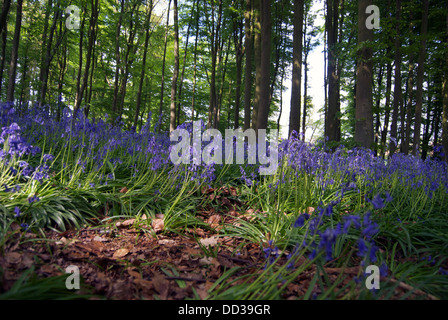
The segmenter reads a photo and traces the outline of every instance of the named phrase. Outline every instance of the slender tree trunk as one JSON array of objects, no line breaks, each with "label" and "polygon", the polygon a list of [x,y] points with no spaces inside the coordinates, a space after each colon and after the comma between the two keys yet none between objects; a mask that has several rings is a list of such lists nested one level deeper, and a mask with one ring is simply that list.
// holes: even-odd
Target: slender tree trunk
[{"label": "slender tree trunk", "polygon": [[373,30],[369,30],[366,26],[367,15],[366,10],[367,6],[372,5],[372,0],[358,0],[358,45],[361,47],[358,52],[357,75],[356,80],[357,86],[356,93],[355,140],[363,147],[368,148],[372,147],[374,135],[373,124],[373,114],[372,109],[373,105],[372,86],[373,68],[372,61],[373,51],[370,43],[373,39]]},{"label": "slender tree trunk", "polygon": [[[163,109],[164,87],[165,73],[166,53],[167,44],[168,36],[169,16],[170,10],[171,0],[169,0],[168,6],[167,17],[166,27],[164,45],[164,49],[162,65],[161,86],[161,91],[159,107],[159,117],[163,116],[162,115]],[[159,133],[161,129],[161,125],[159,125],[158,129]]]},{"label": "slender tree trunk", "polygon": [[[448,51],[445,55],[445,62],[446,60],[445,66],[443,84],[443,108],[442,129],[442,140],[444,151],[445,156],[445,160],[448,164]],[[448,14],[447,12],[446,21],[446,35],[445,42],[448,47]],[[448,3],[445,8],[448,10]],[[436,137],[438,132],[435,132]]]},{"label": "slender tree trunk", "polygon": [[11,53],[11,59],[10,64],[8,84],[7,91],[7,96],[6,101],[14,101],[14,95],[16,76],[18,53],[20,38],[21,27],[22,17],[22,10],[23,0],[17,0],[17,5],[15,29],[13,41],[13,45]]},{"label": "slender tree trunk", "polygon": [[242,78],[243,56],[244,54],[242,46],[243,40],[243,22],[239,20],[237,21],[237,17],[235,14],[233,17],[233,34],[235,50],[236,68],[236,80],[235,97],[234,120],[234,129],[239,128],[239,124],[240,120],[239,117],[241,101],[241,92]]},{"label": "slender tree trunk", "polygon": [[304,69],[304,85],[303,104],[302,127],[302,135],[303,141],[305,141],[306,127],[307,114],[308,104],[308,69],[308,57],[311,49],[310,47],[311,41],[311,37],[308,37],[307,29],[307,18],[308,14],[307,12],[304,20],[305,22],[304,24],[305,28],[303,37],[304,45],[304,61],[303,65]]},{"label": "slender tree trunk", "polygon": [[339,102],[339,92],[338,88],[339,76],[337,72],[338,59],[336,49],[338,30],[338,21],[339,11],[338,0],[327,0],[327,18],[326,22],[327,30],[327,44],[328,49],[327,56],[328,54],[327,72],[328,98],[327,113],[325,119],[325,133],[329,141],[340,141],[341,132]]},{"label": "slender tree trunk", "polygon": [[[413,106],[414,96],[414,72],[415,66],[414,55],[414,51],[409,52],[409,60],[408,77],[406,85],[406,90],[407,102],[406,106],[403,111],[402,116],[402,131],[405,133],[402,137],[401,152],[405,154],[409,153],[410,142],[411,140],[411,127]],[[413,13],[414,12],[410,11],[410,19],[411,23],[409,25],[409,34],[412,35],[414,27],[413,17]],[[409,46],[412,46],[413,42],[411,38]]]},{"label": "slender tree trunk", "polygon": [[0,16],[0,34],[2,33],[7,24],[7,19],[11,3],[11,0],[3,0],[2,9]]},{"label": "slender tree trunk", "polygon": [[424,130],[421,149],[422,151],[422,160],[426,160],[429,149],[429,141],[432,133],[430,133],[431,121],[432,105],[433,105],[432,101],[432,97],[430,93],[430,91],[428,91],[427,108],[426,113],[426,117],[424,125]]},{"label": "slender tree trunk", "polygon": [[270,84],[271,38],[272,29],[271,14],[271,0],[261,0],[261,66],[261,73],[259,97],[259,108],[258,110],[256,127],[257,133],[261,129],[267,129],[270,106],[269,100],[270,90]]},{"label": "slender tree trunk", "polygon": [[0,98],[1,96],[2,87],[3,81],[3,76],[6,59],[6,55],[7,37],[7,23],[5,23],[5,25],[1,33],[0,32],[2,39],[2,45],[0,57]]},{"label": "slender tree trunk", "polygon": [[88,80],[92,54],[95,38],[95,32],[99,11],[98,0],[92,0],[91,4],[92,8],[92,13],[91,13],[89,29],[89,33],[88,37],[89,37],[88,45],[86,57],[86,64],[84,72],[83,79],[80,89],[79,94],[76,100],[74,108],[74,115],[73,119],[76,119],[76,114],[80,107],[84,92],[86,88]]},{"label": "slender tree trunk", "polygon": [[392,76],[392,64],[389,62],[387,66],[386,92],[385,111],[385,116],[383,128],[381,132],[381,140],[382,148],[381,152],[383,156],[385,152],[385,151],[387,135],[387,132],[389,128],[390,116],[390,112],[391,110],[390,105],[391,96]]},{"label": "slender tree trunk", "polygon": [[401,76],[401,43],[400,36],[401,10],[402,12],[401,4],[401,0],[396,0],[396,6],[397,14],[396,12],[395,33],[395,58],[394,89],[394,96],[392,117],[390,138],[391,136],[389,147],[390,152],[390,156],[392,156],[397,148],[398,141],[397,140],[397,134],[398,114],[402,107],[402,99]]},{"label": "slender tree trunk", "polygon": [[291,101],[289,125],[289,131],[288,136],[291,136],[294,130],[298,135],[300,133],[301,107],[301,89],[302,67],[302,49],[303,27],[304,5],[303,0],[294,0],[294,18],[293,26],[294,24],[293,39],[293,63],[292,72],[291,95]]},{"label": "slender tree trunk", "polygon": [[262,48],[261,43],[261,13],[260,15],[261,6],[260,4],[262,0],[253,0],[254,8],[253,12],[254,18],[254,24],[253,28],[254,38],[254,51],[255,73],[255,89],[253,102],[252,117],[252,128],[255,129],[257,128],[257,124],[259,105],[260,101],[261,79],[261,52]]},{"label": "slender tree trunk", "polygon": [[149,3],[149,10],[147,13],[145,24],[145,40],[142,61],[142,67],[140,75],[139,84],[136,101],[136,107],[134,119],[134,127],[138,128],[137,127],[139,114],[140,114],[140,109],[142,98],[143,84],[145,77],[145,69],[146,65],[147,53],[149,42],[150,37],[153,31],[150,32],[150,22],[152,14],[153,6],[153,1],[151,0]]},{"label": "slender tree trunk", "polygon": [[120,56],[120,35],[123,17],[125,9],[125,0],[121,0],[120,11],[118,23],[116,28],[115,41],[115,61],[116,65],[115,67],[114,86],[114,90],[112,106],[112,113],[113,121],[115,122],[117,116],[118,110],[118,99],[120,79],[120,69],[121,65]]},{"label": "slender tree trunk", "polygon": [[414,134],[413,149],[413,153],[415,156],[419,156],[421,130],[422,116],[423,92],[424,70],[424,66],[426,55],[427,30],[428,26],[428,22],[429,0],[423,0],[423,9],[421,29],[421,34],[422,38],[420,44],[417,73],[417,89],[416,93],[415,116]]},{"label": "slender tree trunk", "polygon": [[252,41],[251,22],[252,16],[251,12],[252,8],[251,4],[251,0],[246,0],[245,21],[245,53],[246,57],[245,73],[244,112],[244,131],[250,128],[251,111],[252,83]]},{"label": "slender tree trunk", "polygon": [[177,84],[179,69],[179,42],[178,19],[178,13],[177,0],[174,0],[173,4],[174,16],[174,67],[172,79],[171,95],[170,118],[170,133],[176,129],[176,98]]},{"label": "slender tree trunk", "polygon": [[[188,47],[190,35],[190,30],[193,17],[190,17],[186,33],[187,33],[185,44],[183,63],[180,81],[179,85],[177,107],[177,113],[176,122],[178,126],[180,123],[180,113],[182,105],[182,92],[185,73],[185,71],[187,63]],[[193,4],[193,11],[195,6],[198,1],[199,0],[196,0]]]},{"label": "slender tree trunk", "polygon": [[[46,44],[46,48],[41,71],[41,76],[40,83],[41,81],[40,98],[40,104],[43,105],[45,104],[46,92],[47,92],[49,71],[52,58],[52,54],[51,50],[54,36],[57,25],[59,18],[60,12],[55,12],[53,20],[49,33],[48,43]],[[57,49],[57,46],[54,48]]]},{"label": "slender tree trunk", "polygon": [[197,70],[197,47],[199,35],[199,1],[197,0],[196,21],[196,26],[195,24],[196,30],[195,38],[194,51],[194,65],[193,70],[194,68],[193,75],[193,82],[192,97],[191,108],[192,112],[191,116],[192,122],[195,118],[194,116],[195,110],[195,100],[196,86],[197,76],[196,78]]}]

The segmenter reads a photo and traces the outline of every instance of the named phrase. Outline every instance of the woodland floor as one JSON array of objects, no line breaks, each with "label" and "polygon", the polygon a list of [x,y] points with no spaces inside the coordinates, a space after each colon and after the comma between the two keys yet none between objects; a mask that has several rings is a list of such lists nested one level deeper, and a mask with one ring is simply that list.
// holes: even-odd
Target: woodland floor
[{"label": "woodland floor", "polygon": [[[0,292],[7,292],[26,270],[33,267],[38,278],[45,278],[64,275],[66,268],[71,265],[78,266],[82,280],[82,287],[79,293],[92,294],[91,299],[115,299],[119,300],[142,299],[182,300],[188,298],[207,299],[210,289],[225,271],[235,267],[240,267],[225,282],[240,278],[236,283],[242,283],[242,275],[261,273],[266,262],[265,254],[259,243],[251,243],[244,240],[220,235],[219,231],[223,223],[234,223],[242,216],[237,213],[223,217],[219,224],[214,218],[218,215],[212,210],[204,210],[199,213],[211,227],[207,230],[200,228],[186,230],[181,234],[157,230],[157,234],[148,232],[140,225],[136,227],[135,219],[117,219],[105,226],[99,218],[97,226],[93,223],[78,230],[68,230],[62,233],[49,230],[39,234],[28,232],[24,234],[19,225],[13,224],[0,254],[0,265],[4,271],[0,283]],[[316,272],[316,266],[312,265],[284,290],[282,299],[294,300],[304,296]],[[345,269],[325,267],[325,271],[328,277],[335,280],[342,273],[347,277],[339,286],[341,287],[360,274],[360,267],[354,267]],[[398,299],[414,288],[400,282],[396,289],[394,299]],[[437,299],[417,290],[407,298]],[[285,253],[277,262],[279,266],[286,263]],[[312,293],[319,295],[322,291],[317,285]],[[302,257],[296,264],[306,263],[306,259]],[[386,281],[398,282],[394,278]],[[202,248],[208,248],[207,254]]]}]

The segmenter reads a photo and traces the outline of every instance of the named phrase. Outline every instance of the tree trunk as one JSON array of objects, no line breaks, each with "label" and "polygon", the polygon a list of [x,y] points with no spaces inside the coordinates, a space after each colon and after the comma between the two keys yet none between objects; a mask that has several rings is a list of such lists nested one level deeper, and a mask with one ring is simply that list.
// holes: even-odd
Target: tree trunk
[{"label": "tree trunk", "polygon": [[[188,47],[190,35],[190,30],[193,17],[190,17],[186,33],[187,34],[185,44],[183,63],[180,81],[179,85],[177,107],[177,111],[176,124],[179,125],[180,123],[180,113],[182,105],[182,93],[184,78],[187,61]],[[193,4],[193,11],[195,6],[198,1],[199,0],[196,0]]]},{"label": "tree trunk", "polygon": [[[171,0],[169,0],[168,7],[167,15],[166,28],[164,44],[164,49],[162,65],[161,86],[161,93],[159,107],[159,117],[162,117],[163,107],[164,90],[165,70],[166,56],[167,40],[168,36],[169,16],[170,10]],[[159,125],[158,129],[159,133],[161,129],[161,125]]]},{"label": "tree trunk", "polygon": [[115,39],[115,61],[116,65],[115,67],[114,86],[114,90],[112,106],[112,122],[116,120],[118,108],[118,101],[120,70],[121,65],[120,58],[120,34],[121,28],[125,7],[125,0],[121,0],[120,11],[119,18],[116,30]]},{"label": "tree trunk", "polygon": [[197,76],[196,78],[197,70],[197,47],[199,35],[199,1],[198,1],[196,13],[196,32],[195,36],[194,53],[193,81],[192,98],[191,106],[192,112],[191,118],[193,122],[195,118],[195,116],[194,118],[195,108],[195,96],[196,88]]},{"label": "tree trunk", "polygon": [[[442,140],[444,151],[445,156],[445,160],[448,164],[448,51],[445,55],[446,64],[445,62],[445,69],[443,83],[443,108],[442,129]],[[447,46],[448,44],[448,14],[447,12],[446,21],[446,36],[445,40]],[[448,3],[446,7],[448,11]],[[437,134],[437,132],[434,133]]]},{"label": "tree trunk", "polygon": [[153,7],[153,1],[151,0],[149,4],[149,11],[147,14],[145,24],[146,31],[145,32],[145,40],[143,52],[141,72],[140,75],[139,84],[136,101],[136,107],[134,119],[134,127],[138,128],[137,127],[139,114],[140,114],[140,110],[141,102],[142,98],[143,84],[145,77],[145,69],[146,65],[147,53],[149,42],[150,37],[153,31],[150,32],[150,21],[152,13]]},{"label": "tree trunk", "polygon": [[417,89],[416,94],[415,117],[414,133],[413,150],[413,154],[418,157],[419,154],[420,141],[421,131],[422,115],[423,93],[424,70],[424,66],[426,55],[426,50],[427,34],[428,22],[429,0],[423,0],[423,7],[421,30],[421,34],[422,38],[420,44],[417,73]]},{"label": "tree trunk", "polygon": [[325,119],[325,134],[328,138],[329,141],[340,141],[341,133],[340,115],[339,92],[338,87],[339,79],[339,75],[337,71],[338,60],[336,50],[338,27],[338,19],[339,13],[338,0],[327,0],[327,21],[326,19],[327,34],[328,60],[327,69],[328,100],[327,111]]},{"label": "tree trunk", "polygon": [[293,23],[294,27],[293,36],[293,61],[292,72],[291,95],[291,101],[288,138],[289,138],[294,130],[298,135],[300,132],[301,108],[301,88],[302,66],[302,48],[303,27],[304,5],[303,0],[294,0],[294,14]]},{"label": "tree trunk", "polygon": [[12,46],[10,65],[7,92],[7,96],[6,101],[14,101],[14,92],[15,88],[16,74],[18,55],[19,44],[20,40],[20,36],[22,17],[22,10],[23,0],[17,0],[17,12],[16,16],[15,29],[13,41],[13,48]]},{"label": "tree trunk", "polygon": [[170,116],[170,133],[176,129],[176,98],[177,84],[179,69],[179,47],[178,14],[177,0],[174,0],[173,4],[174,16],[174,67],[172,79],[171,95]]},{"label": "tree trunk", "polygon": [[236,21],[237,17],[235,14],[233,17],[233,34],[235,50],[236,68],[236,80],[235,97],[234,120],[234,129],[239,128],[239,124],[240,120],[239,118],[241,99],[242,70],[243,58],[244,53],[242,48],[243,40],[243,22],[240,20]]},{"label": "tree trunk", "polygon": [[396,12],[395,33],[395,41],[394,45],[395,49],[395,55],[394,62],[395,66],[394,75],[394,97],[392,117],[390,138],[391,136],[389,147],[390,152],[390,156],[392,156],[397,148],[398,144],[397,135],[398,113],[402,108],[402,90],[401,83],[401,45],[400,34],[401,14],[402,10],[401,5],[401,0],[396,0],[396,6],[397,14]]},{"label": "tree trunk", "polygon": [[254,0],[254,8],[253,12],[254,18],[254,24],[253,28],[254,38],[254,51],[255,73],[255,89],[253,102],[252,117],[252,123],[251,128],[256,129],[257,127],[257,122],[259,106],[260,101],[261,79],[261,19],[261,15],[260,13],[262,0]]},{"label": "tree trunk", "polygon": [[99,11],[98,0],[92,0],[91,4],[92,8],[92,11],[90,19],[89,32],[89,36],[88,34],[89,39],[86,57],[86,64],[84,72],[83,79],[80,89],[79,94],[77,97],[74,108],[74,115],[73,119],[76,119],[76,114],[80,107],[84,92],[86,88],[89,75],[89,71],[90,67],[92,54],[95,38],[95,32]]},{"label": "tree trunk", "polygon": [[373,30],[369,30],[366,26],[367,15],[366,10],[367,6],[372,5],[372,0],[358,0],[358,44],[360,48],[358,52],[358,56],[356,80],[357,85],[356,92],[355,134],[355,141],[359,143],[363,147],[368,148],[372,147],[374,135],[373,124],[373,113],[372,109],[373,105],[372,86],[372,78],[373,66],[372,61],[373,51],[369,42],[373,41]]},{"label": "tree trunk", "polygon": [[7,36],[7,23],[5,23],[5,26],[0,34],[1,34],[2,40],[2,45],[0,57],[0,97],[1,95],[3,80],[3,74],[6,60],[6,56]]},{"label": "tree trunk", "polygon": [[270,106],[269,100],[270,90],[270,70],[271,66],[270,62],[271,50],[271,35],[272,31],[271,14],[271,0],[261,0],[261,58],[261,65],[260,72],[261,74],[259,96],[259,107],[257,117],[256,128],[257,132],[261,129],[267,129]]},{"label": "tree trunk", "polygon": [[7,19],[11,3],[11,0],[3,0],[2,9],[0,17],[0,34],[2,33],[7,24]]},{"label": "tree trunk", "polygon": [[[48,86],[48,81],[49,71],[52,58],[52,54],[51,49],[56,28],[59,16],[59,12],[55,12],[52,24],[50,29],[48,41],[46,44],[46,48],[44,57],[41,68],[41,77],[40,81],[41,85],[40,94],[40,98],[39,100],[41,105],[44,105],[45,103],[46,94]],[[57,49],[57,46],[54,47]],[[59,2],[57,5],[58,6]]]},{"label": "tree trunk", "polygon": [[384,125],[382,130],[381,133],[381,142],[382,146],[381,153],[384,156],[386,146],[387,132],[389,128],[390,116],[390,110],[391,112],[390,103],[391,96],[392,76],[392,63],[389,62],[387,66],[386,92],[385,113]]},{"label": "tree trunk", "polygon": [[246,61],[245,70],[245,80],[244,111],[244,130],[250,129],[251,109],[251,101],[252,93],[251,95],[252,81],[252,43],[251,20],[251,0],[246,0],[245,21],[245,56],[246,54],[245,63]]}]

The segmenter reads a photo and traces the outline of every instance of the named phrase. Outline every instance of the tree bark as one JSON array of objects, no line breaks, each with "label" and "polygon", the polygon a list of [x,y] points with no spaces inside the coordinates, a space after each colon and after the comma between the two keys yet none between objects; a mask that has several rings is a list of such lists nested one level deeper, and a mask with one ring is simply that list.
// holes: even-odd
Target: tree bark
[{"label": "tree bark", "polygon": [[17,0],[17,7],[16,16],[15,29],[13,41],[13,48],[12,46],[10,65],[6,100],[13,102],[14,100],[14,95],[16,76],[18,53],[20,38],[21,27],[22,17],[22,10],[23,0]]},{"label": "tree bark", "polygon": [[417,89],[416,94],[415,117],[414,133],[413,148],[413,153],[416,157],[419,155],[421,132],[422,115],[423,93],[424,70],[424,66],[426,55],[426,50],[427,36],[428,22],[429,0],[423,0],[423,7],[421,30],[421,34],[422,38],[420,44],[417,73]]},{"label": "tree bark", "polygon": [[250,128],[251,115],[252,81],[252,41],[251,22],[252,16],[251,12],[252,8],[251,4],[251,0],[246,0],[245,21],[245,58],[245,77],[244,110],[244,131]]},{"label": "tree bark", "polygon": [[[444,158],[448,164],[448,51],[445,55],[445,62],[446,60],[445,66],[443,84],[443,107],[442,128],[442,142],[444,150],[445,157]],[[446,35],[445,40],[447,46],[448,44],[448,14],[447,12],[446,21]],[[448,3],[446,6],[448,12]],[[437,131],[436,134],[437,136]]]},{"label": "tree bark", "polygon": [[[164,44],[164,49],[162,65],[161,86],[161,91],[159,107],[159,117],[162,117],[163,109],[164,88],[165,70],[166,56],[167,40],[168,36],[169,16],[170,10],[171,0],[169,0],[168,7],[166,25],[165,37]],[[161,129],[161,125],[158,126],[159,133]]]},{"label": "tree bark", "polygon": [[261,129],[267,129],[268,120],[270,108],[269,98],[270,92],[270,75],[271,37],[272,30],[271,13],[271,0],[261,0],[261,55],[260,59],[261,63],[260,73],[261,73],[259,97],[259,106],[256,127],[257,132]]},{"label": "tree bark", "polygon": [[136,107],[134,119],[134,127],[138,128],[137,127],[139,114],[140,114],[140,109],[142,98],[143,84],[145,77],[145,69],[146,65],[147,53],[149,42],[150,37],[153,31],[150,32],[150,22],[152,14],[153,6],[153,1],[151,0],[149,3],[149,11],[147,12],[145,24],[146,31],[145,32],[145,40],[142,60],[142,64],[137,95],[136,102]]},{"label": "tree bark", "polygon": [[177,83],[179,71],[179,36],[178,25],[179,27],[178,20],[178,11],[177,0],[174,0],[173,3],[174,25],[174,67],[172,79],[171,95],[170,116],[170,133],[176,129],[176,99]]},{"label": "tree bark", "polygon": [[120,34],[123,17],[125,9],[125,0],[121,0],[119,19],[117,25],[115,37],[115,61],[116,65],[115,67],[114,86],[114,90],[112,106],[112,120],[115,122],[118,110],[118,100],[120,77]]},{"label": "tree bark", "polygon": [[325,119],[325,134],[328,138],[329,141],[340,141],[341,133],[340,115],[339,94],[338,85],[339,79],[339,75],[337,71],[338,60],[336,50],[338,27],[339,26],[338,21],[339,11],[338,0],[327,0],[327,17],[326,21],[327,33],[327,46],[328,50],[327,55],[328,55],[327,72],[328,98],[327,111]]},{"label": "tree bark", "polygon": [[293,36],[293,63],[292,72],[291,95],[291,101],[288,138],[295,131],[298,135],[300,132],[301,108],[301,97],[302,99],[301,90],[302,66],[302,54],[303,48],[302,44],[303,30],[304,2],[303,0],[294,0],[294,14],[293,23],[294,27]]},{"label": "tree bark", "polygon": [[257,127],[257,122],[259,106],[260,101],[261,79],[261,12],[261,2],[264,0],[254,0],[253,4],[254,4],[253,14],[254,16],[253,28],[254,38],[254,52],[255,74],[255,88],[253,101],[252,116],[252,123],[251,128],[256,129]]},{"label": "tree bark", "polygon": [[0,16],[0,34],[2,33],[7,24],[7,19],[11,3],[11,0],[3,0],[2,9]]},{"label": "tree bark", "polygon": [[396,6],[397,14],[396,12],[395,33],[395,41],[394,45],[395,49],[395,55],[394,62],[395,66],[394,75],[394,96],[392,117],[391,126],[391,131],[390,135],[391,139],[389,146],[390,156],[394,154],[398,144],[397,137],[397,132],[398,114],[402,106],[403,100],[402,102],[401,73],[401,43],[400,36],[401,10],[402,12],[401,4],[401,0],[396,0]]},{"label": "tree bark", "polygon": [[234,129],[239,128],[239,124],[240,120],[239,117],[241,101],[241,92],[242,76],[243,58],[244,54],[242,46],[243,42],[243,21],[239,20],[236,14],[233,17],[233,34],[235,50],[236,70],[236,80],[235,97],[234,120]]},{"label": "tree bark", "polygon": [[90,19],[89,32],[89,36],[88,34],[89,39],[86,57],[86,64],[85,68],[82,82],[79,93],[76,100],[74,108],[74,115],[73,119],[75,119],[83,98],[83,95],[86,88],[89,75],[89,71],[90,67],[92,54],[95,38],[95,33],[96,25],[98,18],[99,11],[98,0],[92,0],[91,4],[92,8],[92,11]]},{"label": "tree bark", "polygon": [[3,80],[3,74],[6,60],[6,56],[7,36],[7,23],[5,23],[5,26],[0,34],[1,34],[2,41],[2,45],[0,57],[0,93],[1,95]]},{"label": "tree bark", "polygon": [[358,0],[358,45],[361,47],[358,52],[358,56],[356,80],[357,85],[356,92],[355,132],[355,141],[359,143],[362,147],[368,148],[372,147],[374,137],[373,122],[373,113],[372,109],[373,105],[372,84],[372,78],[373,66],[372,61],[373,51],[370,43],[373,39],[373,30],[369,30],[366,26],[366,21],[367,17],[366,10],[367,6],[372,5],[372,0]]}]

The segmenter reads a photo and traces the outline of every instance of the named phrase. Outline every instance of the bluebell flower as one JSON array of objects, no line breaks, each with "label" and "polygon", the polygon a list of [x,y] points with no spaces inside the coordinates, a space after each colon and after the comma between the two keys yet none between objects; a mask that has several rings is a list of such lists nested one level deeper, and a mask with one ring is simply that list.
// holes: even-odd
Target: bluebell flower
[{"label": "bluebell flower", "polygon": [[306,213],[302,214],[301,214],[296,220],[293,225],[294,228],[303,227],[303,226],[305,223],[305,221],[309,219],[310,215]]},{"label": "bluebell flower", "polygon": [[14,209],[15,215],[16,218],[20,217],[21,212],[19,207],[16,206]]},{"label": "bluebell flower", "polygon": [[371,202],[373,205],[375,210],[383,209],[385,206],[385,204],[383,200],[379,194],[377,194],[373,199]]}]

